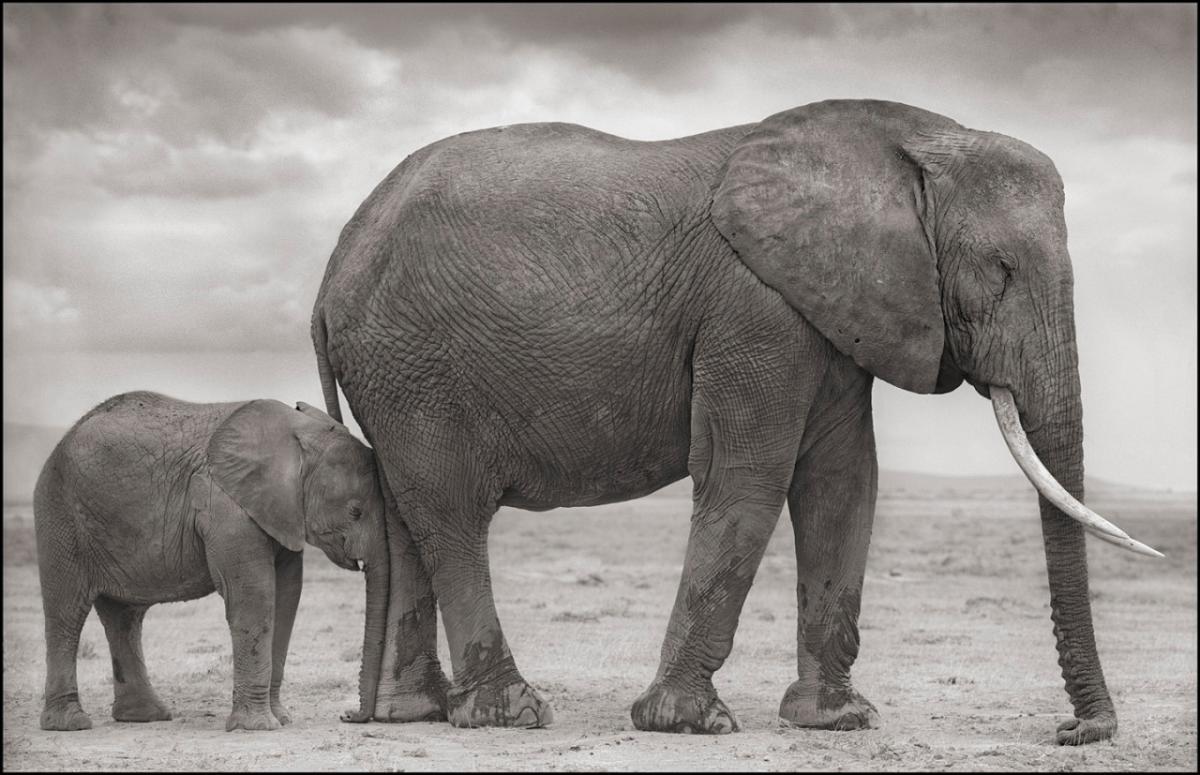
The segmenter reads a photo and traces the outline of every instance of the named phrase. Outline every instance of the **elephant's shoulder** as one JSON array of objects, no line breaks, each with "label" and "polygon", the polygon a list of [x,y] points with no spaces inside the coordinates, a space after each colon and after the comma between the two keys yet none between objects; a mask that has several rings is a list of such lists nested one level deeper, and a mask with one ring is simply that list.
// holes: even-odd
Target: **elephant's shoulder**
[{"label": "elephant's shoulder", "polygon": [[215,481],[207,465],[203,465],[191,474],[188,485],[188,505],[193,516],[196,533],[205,541],[211,540],[215,535],[229,536],[244,532],[256,535],[259,531],[243,508]]}]

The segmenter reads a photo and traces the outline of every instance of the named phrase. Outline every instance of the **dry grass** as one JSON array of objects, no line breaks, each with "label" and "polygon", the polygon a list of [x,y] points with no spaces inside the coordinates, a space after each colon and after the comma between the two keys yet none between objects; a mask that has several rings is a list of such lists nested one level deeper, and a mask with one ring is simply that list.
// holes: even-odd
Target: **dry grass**
[{"label": "dry grass", "polygon": [[146,726],[114,723],[108,716],[111,694],[107,642],[94,615],[83,632],[91,657],[79,661],[80,691],[97,728],[81,733],[47,733],[38,729],[44,666],[41,605],[27,508],[9,508],[4,523],[4,766],[19,769],[446,769],[999,770],[1196,770],[1196,508],[1194,498],[1105,495],[1095,503],[1133,535],[1168,553],[1167,561],[1147,561],[1094,541],[1090,546],[1096,627],[1108,681],[1122,724],[1116,740],[1073,750],[1052,745],[1054,726],[1070,712],[1055,659],[1038,522],[1031,494],[944,490],[883,494],[863,596],[862,650],[855,672],[857,686],[880,707],[884,727],[859,734],[781,730],[774,721],[779,701],[795,670],[795,567],[790,527],[783,517],[743,611],[733,655],[716,678],[717,689],[740,717],[744,731],[721,739],[652,734],[632,730],[627,708],[652,677],[679,576],[689,508],[686,484],[637,502],[538,514],[504,510],[493,525],[492,557],[497,605],[513,651],[526,676],[554,700],[557,723],[548,730],[460,730],[441,724],[347,726],[336,721],[340,710],[354,706],[363,600],[362,578],[334,568],[317,550],[306,551],[306,584],[289,660],[284,694],[296,724],[275,733],[224,733],[231,686],[230,644],[219,597],[152,608],[145,623],[145,652],[152,677],[177,718]]}]

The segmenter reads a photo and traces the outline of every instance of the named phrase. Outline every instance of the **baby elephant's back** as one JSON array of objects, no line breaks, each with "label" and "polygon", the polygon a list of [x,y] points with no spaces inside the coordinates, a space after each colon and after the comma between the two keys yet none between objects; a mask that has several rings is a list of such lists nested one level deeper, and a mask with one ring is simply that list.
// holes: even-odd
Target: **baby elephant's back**
[{"label": "baby elephant's back", "polygon": [[188,490],[193,473],[204,464],[206,446],[213,432],[241,403],[215,404],[193,404],[150,392],[131,392],[112,397],[87,413],[66,435],[47,462],[38,490],[55,489],[54,498],[69,514],[84,541],[102,549],[137,546],[147,548],[163,540],[164,535],[182,527],[184,512],[190,508]]}]

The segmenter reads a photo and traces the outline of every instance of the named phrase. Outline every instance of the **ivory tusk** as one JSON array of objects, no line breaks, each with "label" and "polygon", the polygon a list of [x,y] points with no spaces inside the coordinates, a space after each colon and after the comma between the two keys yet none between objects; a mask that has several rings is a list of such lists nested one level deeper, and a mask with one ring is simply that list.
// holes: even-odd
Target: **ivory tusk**
[{"label": "ivory tusk", "polygon": [[1039,493],[1068,516],[1079,522],[1091,533],[1101,539],[1136,553],[1156,557],[1164,557],[1161,553],[1131,538],[1123,531],[1097,514],[1068,493],[1046,468],[1033,450],[1021,425],[1017,408],[1011,392],[1007,388],[996,386],[988,386],[996,418],[1005,441],[1017,464]]}]

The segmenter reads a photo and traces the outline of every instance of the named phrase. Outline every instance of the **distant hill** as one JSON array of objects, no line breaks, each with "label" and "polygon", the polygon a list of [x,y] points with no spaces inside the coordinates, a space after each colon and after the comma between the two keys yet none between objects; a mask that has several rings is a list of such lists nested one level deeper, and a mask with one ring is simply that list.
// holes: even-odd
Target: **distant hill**
[{"label": "distant hill", "polygon": [[[912,472],[884,470],[879,473],[879,491],[885,495],[926,495],[951,492],[957,495],[977,495],[1022,497],[1033,493],[1032,485],[1021,473],[987,476],[949,476]],[[1194,497],[1195,493],[1151,489],[1128,485],[1094,477],[1085,476],[1085,491],[1087,501],[1094,498],[1107,499],[1126,497],[1142,499],[1168,498],[1172,499]]]},{"label": "distant hill", "polygon": [[66,432],[65,428],[3,422],[3,503],[26,503],[31,501],[37,478],[43,465],[58,442]]},{"label": "distant hill", "polygon": [[[922,498],[940,496],[952,496],[961,498],[1014,499],[1035,498],[1033,487],[1022,474],[983,476],[959,476],[888,470],[880,470],[879,475],[879,493],[882,498]],[[1141,488],[1092,477],[1085,477],[1086,501],[1098,500],[1109,502],[1131,499],[1139,501],[1152,500],[1195,500],[1196,493]],[[653,497],[691,498],[692,480],[686,478],[656,492]]]}]

